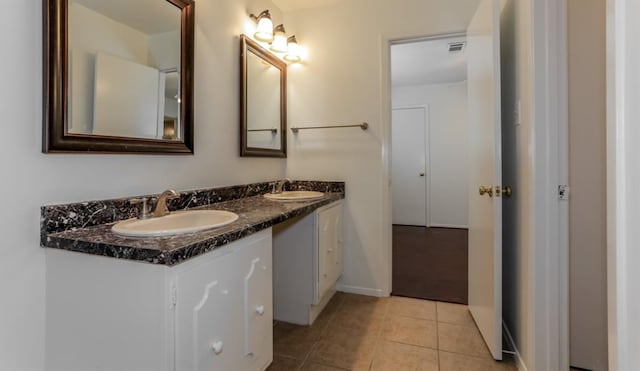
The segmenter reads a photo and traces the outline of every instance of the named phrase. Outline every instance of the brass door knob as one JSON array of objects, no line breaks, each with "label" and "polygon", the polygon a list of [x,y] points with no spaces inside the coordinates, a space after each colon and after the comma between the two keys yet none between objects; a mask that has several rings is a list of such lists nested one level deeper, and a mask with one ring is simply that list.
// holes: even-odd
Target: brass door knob
[{"label": "brass door knob", "polygon": [[488,197],[493,197],[494,192],[492,186],[486,187],[481,185],[479,188],[479,194],[482,196],[486,194],[490,196]]},{"label": "brass door knob", "polygon": [[509,186],[500,187],[502,186],[497,186],[496,185],[495,190],[496,197],[500,197],[501,195],[506,198],[508,198],[512,196],[512,188]]}]

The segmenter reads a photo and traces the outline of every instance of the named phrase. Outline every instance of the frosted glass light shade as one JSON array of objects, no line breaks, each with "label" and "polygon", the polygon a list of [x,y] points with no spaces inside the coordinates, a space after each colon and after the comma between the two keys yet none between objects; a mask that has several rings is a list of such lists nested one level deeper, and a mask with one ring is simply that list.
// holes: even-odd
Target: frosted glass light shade
[{"label": "frosted glass light shade", "polygon": [[254,38],[259,41],[266,42],[270,42],[274,39],[273,30],[273,25],[269,11],[265,9],[257,18],[258,25],[254,34]]},{"label": "frosted glass light shade", "polygon": [[287,38],[287,52],[284,58],[287,62],[296,63],[301,61],[301,52],[299,44],[297,42],[295,35]]},{"label": "frosted glass light shade", "polygon": [[287,39],[285,30],[283,25],[281,24],[275,27],[274,34],[274,38],[271,44],[270,49],[275,52],[280,53],[287,53]]}]

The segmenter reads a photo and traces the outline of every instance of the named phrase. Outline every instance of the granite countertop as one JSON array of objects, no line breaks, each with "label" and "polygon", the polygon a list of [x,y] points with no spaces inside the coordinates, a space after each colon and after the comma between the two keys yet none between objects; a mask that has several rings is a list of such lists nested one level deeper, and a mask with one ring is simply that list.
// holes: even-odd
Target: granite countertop
[{"label": "granite countertop", "polygon": [[[321,199],[302,201],[279,201],[269,200],[260,195],[252,195],[252,193],[266,193],[261,191],[264,187],[258,187],[257,192],[246,192],[239,197],[235,196],[230,200],[224,202],[224,197],[217,197],[221,201],[188,208],[192,210],[205,210],[210,209],[231,211],[239,215],[238,220],[224,227],[192,233],[171,236],[138,238],[121,236],[113,233],[110,228],[118,221],[127,218],[123,217],[102,224],[75,226],[67,221],[69,217],[57,217],[64,222],[51,223],[50,209],[64,210],[73,217],[78,215],[77,207],[66,207],[62,205],[43,208],[41,243],[43,247],[60,249],[116,258],[170,266],[175,265],[252,234],[294,217],[306,215],[323,206],[344,198],[344,182],[341,187],[317,187],[312,182],[293,184],[292,189],[320,190],[326,192]],[[109,212],[106,202],[93,202],[103,206],[93,213],[105,211]],[[88,203],[74,205],[83,205],[89,211]],[[56,228],[64,224],[66,228]]]}]

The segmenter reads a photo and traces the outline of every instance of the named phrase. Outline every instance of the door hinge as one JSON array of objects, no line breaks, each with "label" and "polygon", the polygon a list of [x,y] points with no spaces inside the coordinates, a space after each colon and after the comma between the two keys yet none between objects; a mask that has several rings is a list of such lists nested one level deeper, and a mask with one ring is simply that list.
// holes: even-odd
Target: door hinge
[{"label": "door hinge", "polygon": [[177,289],[175,283],[172,283],[170,291],[171,301],[172,306],[175,307],[177,303]]},{"label": "door hinge", "polygon": [[558,199],[563,201],[565,200],[569,200],[570,192],[570,187],[567,185],[559,185],[558,188]]}]

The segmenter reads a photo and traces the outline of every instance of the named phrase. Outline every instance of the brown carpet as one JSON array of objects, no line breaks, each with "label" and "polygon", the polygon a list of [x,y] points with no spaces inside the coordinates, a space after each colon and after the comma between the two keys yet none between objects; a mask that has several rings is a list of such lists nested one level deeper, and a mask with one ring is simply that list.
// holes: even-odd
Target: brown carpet
[{"label": "brown carpet", "polygon": [[410,297],[465,304],[468,304],[468,233],[467,229],[433,228],[393,225],[393,295]]}]

